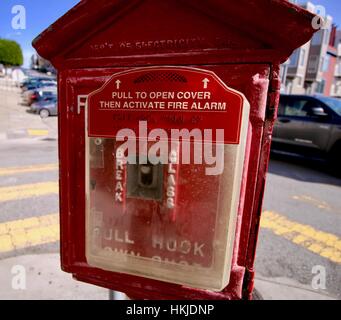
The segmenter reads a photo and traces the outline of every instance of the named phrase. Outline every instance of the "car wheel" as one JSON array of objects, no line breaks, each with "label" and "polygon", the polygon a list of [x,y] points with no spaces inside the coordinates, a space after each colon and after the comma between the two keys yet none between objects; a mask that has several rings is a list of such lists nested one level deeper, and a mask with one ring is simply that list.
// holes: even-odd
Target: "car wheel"
[{"label": "car wheel", "polygon": [[41,109],[39,113],[41,118],[43,119],[48,118],[50,114],[49,110],[45,109]]},{"label": "car wheel", "polygon": [[332,169],[334,174],[335,174],[339,177],[341,177],[341,141],[337,143],[336,143],[334,147],[332,149],[329,156],[329,161],[331,165],[331,169]]}]

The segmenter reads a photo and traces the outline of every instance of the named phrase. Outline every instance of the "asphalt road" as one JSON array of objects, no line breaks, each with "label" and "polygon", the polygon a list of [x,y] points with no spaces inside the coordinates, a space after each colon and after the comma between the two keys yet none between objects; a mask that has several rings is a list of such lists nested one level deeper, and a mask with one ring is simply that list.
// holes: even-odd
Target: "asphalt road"
[{"label": "asphalt road", "polygon": [[[312,285],[314,267],[319,266],[325,269],[327,279],[325,289],[320,289],[333,297],[341,299],[341,180],[331,176],[323,165],[281,156],[273,156],[270,164],[263,210],[262,225],[259,239],[256,263],[257,275],[272,278],[282,277],[292,279],[307,285]],[[2,259],[34,253],[51,253],[59,251],[58,230],[57,145],[55,134],[56,118],[49,119],[48,122],[42,122],[38,116],[26,113],[25,108],[19,105],[18,94],[1,91],[0,95],[5,98],[0,100],[0,265]]]},{"label": "asphalt road", "polygon": [[[262,226],[259,237],[256,262],[256,272],[260,275],[267,277],[283,277],[294,279],[303,284],[311,285],[315,275],[313,267],[320,266],[325,268],[326,278],[325,292],[337,298],[341,298],[341,196],[341,180],[336,178],[329,174],[327,168],[322,164],[284,156],[272,155],[267,180],[263,209]],[[281,217],[276,219],[274,225],[268,224],[268,212],[277,214]],[[329,243],[334,235],[337,241]],[[283,230],[279,227],[287,227],[289,230]]]}]

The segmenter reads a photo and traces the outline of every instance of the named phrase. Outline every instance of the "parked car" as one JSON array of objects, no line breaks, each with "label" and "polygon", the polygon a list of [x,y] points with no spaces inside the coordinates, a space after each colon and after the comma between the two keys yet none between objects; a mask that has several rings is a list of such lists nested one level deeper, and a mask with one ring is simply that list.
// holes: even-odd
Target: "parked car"
[{"label": "parked car", "polygon": [[58,115],[57,104],[57,97],[54,98],[50,100],[43,100],[32,104],[31,107],[31,111],[40,115],[41,117],[42,118],[46,118],[50,116],[56,116]]},{"label": "parked car", "polygon": [[28,78],[24,80],[20,83],[20,87],[24,92],[26,89],[26,87],[37,83],[38,81],[37,79],[33,78]]},{"label": "parked car", "polygon": [[35,78],[30,78],[26,80],[23,81],[20,85],[22,92],[48,86],[55,86],[58,84],[57,83],[54,79],[50,78],[42,77],[37,77]]},{"label": "parked car", "polygon": [[56,83],[54,82],[39,82],[37,83],[28,85],[24,88],[23,93],[27,92],[25,91],[37,90],[44,87],[52,87],[56,86]]},{"label": "parked car", "polygon": [[305,156],[322,158],[328,160],[333,165],[337,172],[341,172],[341,100],[323,96],[291,95],[281,95],[278,113],[278,119],[275,124],[273,135],[273,148],[297,153]]},{"label": "parked car", "polygon": [[57,87],[53,86],[49,87],[45,87],[32,90],[29,90],[23,93],[22,98],[22,104],[29,106],[33,103],[38,101],[41,100],[47,100],[51,98],[54,98],[57,94]]}]

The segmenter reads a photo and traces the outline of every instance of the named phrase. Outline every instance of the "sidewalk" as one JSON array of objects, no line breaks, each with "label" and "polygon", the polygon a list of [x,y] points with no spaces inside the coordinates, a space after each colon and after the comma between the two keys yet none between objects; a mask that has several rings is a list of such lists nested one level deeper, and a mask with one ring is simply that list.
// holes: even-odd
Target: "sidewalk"
[{"label": "sidewalk", "polygon": [[[45,254],[41,255],[27,255],[1,260],[0,261],[0,300],[77,300],[108,300],[109,296],[109,291],[105,289],[83,283],[73,280],[71,275],[61,271],[60,267],[59,254]],[[18,271],[16,271],[15,266],[23,266],[26,271],[26,290],[14,290],[12,287],[12,281],[14,281]]]},{"label": "sidewalk", "polygon": [[18,139],[57,139],[58,132],[57,123],[58,117],[49,117],[45,119],[41,119],[39,115],[28,112],[29,107],[21,105],[20,90],[10,91],[4,91],[0,86],[0,94],[2,98],[0,101],[0,140],[3,141],[8,140],[12,141]]},{"label": "sidewalk", "polygon": [[[61,300],[66,299],[77,300],[81,299],[92,300],[108,300],[109,297],[108,290],[73,280],[70,274],[65,273],[60,270],[59,254],[45,254],[43,255],[32,255],[20,256],[3,260],[0,261],[0,300],[17,299],[38,300],[42,299],[53,300]],[[267,300],[327,300],[334,299],[326,294],[316,292],[308,286],[304,286],[289,279],[283,278],[269,278],[257,277],[255,286],[262,297]],[[26,271],[26,290],[14,290],[12,287],[12,282],[16,275],[14,266],[23,266]]]},{"label": "sidewalk", "polygon": [[327,292],[323,292],[314,290],[311,286],[305,285],[299,283],[294,280],[287,278],[268,278],[257,276],[255,282],[255,287],[258,291],[264,300],[335,300],[335,298],[331,297]]}]

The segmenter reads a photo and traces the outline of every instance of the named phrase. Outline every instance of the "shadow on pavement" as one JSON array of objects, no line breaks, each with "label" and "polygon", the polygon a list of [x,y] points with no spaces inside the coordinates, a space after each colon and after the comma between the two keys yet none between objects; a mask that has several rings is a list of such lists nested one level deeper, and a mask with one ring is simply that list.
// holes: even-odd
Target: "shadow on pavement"
[{"label": "shadow on pavement", "polygon": [[272,174],[278,175],[289,178],[301,181],[315,183],[319,183],[338,186],[341,186],[341,179],[333,175],[327,163],[322,161],[312,160],[304,158],[288,155],[278,154],[271,151],[271,156],[270,160],[269,171]]}]

